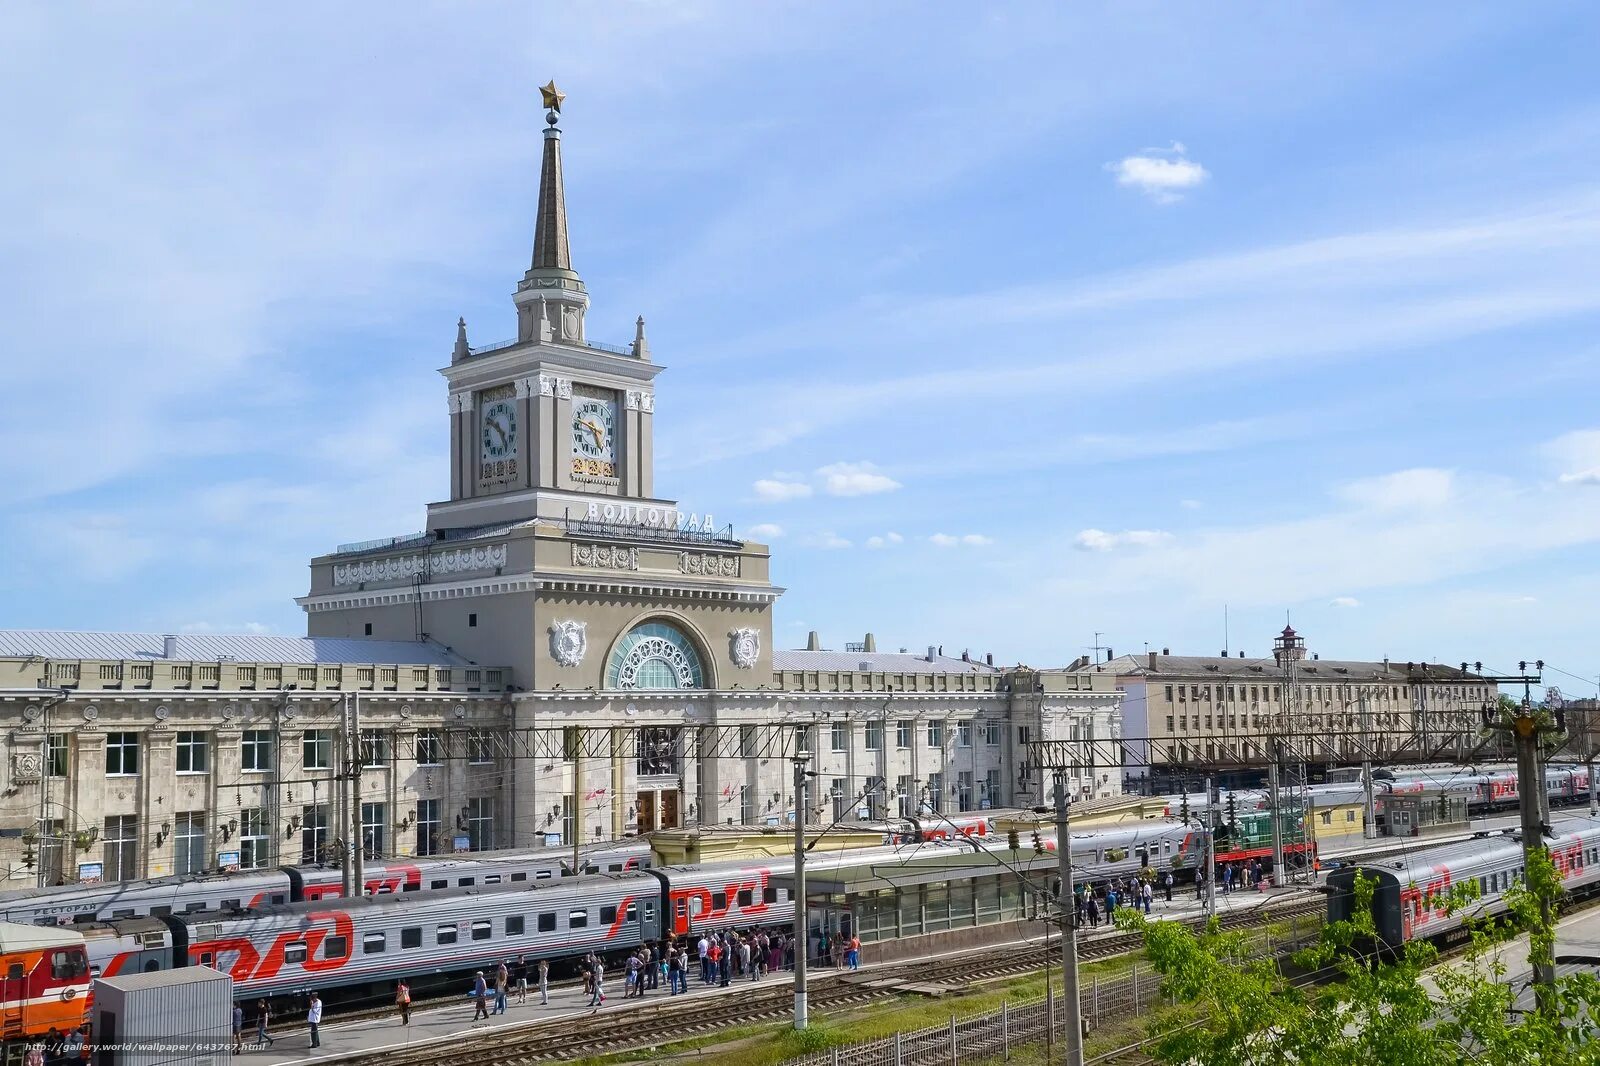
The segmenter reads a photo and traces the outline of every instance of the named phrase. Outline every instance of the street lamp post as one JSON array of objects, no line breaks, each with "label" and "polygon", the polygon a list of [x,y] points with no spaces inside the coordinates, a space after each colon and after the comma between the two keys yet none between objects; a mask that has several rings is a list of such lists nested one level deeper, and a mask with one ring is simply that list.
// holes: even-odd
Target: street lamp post
[{"label": "street lamp post", "polygon": [[794,926],[795,948],[794,1005],[793,1027],[797,1030],[806,1029],[808,1022],[807,981],[807,957],[809,944],[807,915],[805,869],[806,852],[805,843],[807,765],[811,756],[802,746],[792,758],[795,807],[795,831]]}]

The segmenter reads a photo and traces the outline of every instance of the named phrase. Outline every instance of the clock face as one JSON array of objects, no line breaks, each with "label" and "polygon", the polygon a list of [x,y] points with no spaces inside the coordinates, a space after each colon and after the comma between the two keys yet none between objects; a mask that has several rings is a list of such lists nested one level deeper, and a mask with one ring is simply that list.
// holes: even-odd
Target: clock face
[{"label": "clock face", "polygon": [[515,455],[517,443],[517,424],[515,408],[511,401],[498,400],[488,404],[483,408],[481,420],[481,456],[484,462],[502,460]]},{"label": "clock face", "polygon": [[615,399],[584,397],[574,399],[573,416],[573,472],[601,476],[615,476],[617,405]]}]

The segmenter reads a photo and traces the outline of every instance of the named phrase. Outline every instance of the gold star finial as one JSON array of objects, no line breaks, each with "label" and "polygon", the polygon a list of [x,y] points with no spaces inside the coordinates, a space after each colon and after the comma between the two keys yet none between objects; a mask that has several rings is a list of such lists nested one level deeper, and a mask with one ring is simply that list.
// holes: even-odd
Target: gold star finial
[{"label": "gold star finial", "polygon": [[566,94],[560,91],[552,79],[546,86],[540,87],[544,106],[549,110],[559,113]]}]

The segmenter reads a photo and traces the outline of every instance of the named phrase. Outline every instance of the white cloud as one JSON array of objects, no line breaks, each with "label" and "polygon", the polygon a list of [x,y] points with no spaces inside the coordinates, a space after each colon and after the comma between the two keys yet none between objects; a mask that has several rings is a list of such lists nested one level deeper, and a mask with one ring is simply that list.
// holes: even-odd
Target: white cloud
[{"label": "white cloud", "polygon": [[1564,484],[1600,485],[1600,467],[1571,473],[1564,473],[1559,476],[1559,481]]},{"label": "white cloud", "polygon": [[937,533],[929,536],[928,540],[934,545],[942,547],[969,546],[986,546],[993,543],[992,538],[979,534],[952,535],[941,533]]},{"label": "white cloud", "polygon": [[868,462],[839,462],[819,468],[816,473],[824,479],[824,489],[830,495],[847,497],[877,494],[896,490],[902,487],[900,483],[879,472],[873,464]]},{"label": "white cloud", "polygon": [[870,549],[879,549],[903,543],[904,537],[900,534],[892,531],[880,536],[876,535],[870,537],[864,542],[866,547]]},{"label": "white cloud", "polygon": [[1081,550],[1105,552],[1124,547],[1154,547],[1172,540],[1172,534],[1157,530],[1132,530],[1117,532],[1110,532],[1091,528],[1081,531],[1076,537],[1073,544]]},{"label": "white cloud", "polygon": [[825,532],[807,537],[802,542],[804,546],[830,550],[843,549],[851,547],[851,541],[830,532]]},{"label": "white cloud", "polygon": [[1451,501],[1455,492],[1455,480],[1452,471],[1433,468],[1416,468],[1349,482],[1336,489],[1336,495],[1355,505],[1381,510],[1442,507]]},{"label": "white cloud", "polygon": [[784,532],[781,526],[770,523],[760,523],[750,527],[747,532],[751,537],[764,542],[775,540],[781,538]]},{"label": "white cloud", "polygon": [[1600,485],[1600,430],[1589,429],[1570,432],[1546,442],[1542,450],[1551,457],[1561,470],[1557,480],[1563,484]]},{"label": "white cloud", "polygon": [[1115,174],[1119,185],[1136,188],[1160,203],[1169,203],[1181,199],[1183,193],[1203,183],[1210,176],[1204,167],[1186,158],[1186,149],[1180,142],[1174,142],[1169,149],[1147,149],[1116,162],[1106,164],[1106,168]]},{"label": "white cloud", "polygon": [[780,502],[809,497],[813,492],[811,486],[802,482],[774,479],[758,479],[753,486],[758,499],[769,502]]},{"label": "white cloud", "polygon": [[1329,606],[1335,608],[1354,608],[1360,606],[1360,601],[1353,597],[1345,596],[1341,596],[1331,599]]}]

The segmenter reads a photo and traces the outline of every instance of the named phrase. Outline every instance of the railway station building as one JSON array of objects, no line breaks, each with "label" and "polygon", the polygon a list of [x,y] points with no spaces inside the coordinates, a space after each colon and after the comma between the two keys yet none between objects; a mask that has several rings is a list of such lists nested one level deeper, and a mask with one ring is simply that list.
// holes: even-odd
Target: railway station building
[{"label": "railway station building", "polygon": [[[342,546],[310,561],[305,638],[0,630],[0,700],[8,746],[0,789],[0,858],[13,882],[127,879],[324,859],[354,841],[375,857],[503,847],[563,846],[694,824],[783,824],[795,815],[791,765],[769,742],[778,728],[806,728],[815,779],[808,819],[879,818],[1046,803],[1051,779],[1025,763],[1030,740],[1119,737],[1119,678],[1112,673],[1006,667],[964,655],[878,651],[873,637],[834,649],[774,649],[773,612],[784,590],[771,582],[769,546],[742,537],[730,522],[665,495],[654,482],[654,418],[691,417],[656,407],[657,361],[640,317],[630,344],[605,344],[586,332],[590,295],[570,256],[558,112],[546,115],[531,261],[511,295],[515,337],[475,347],[462,320],[444,363],[440,428],[450,441],[450,498],[428,503],[422,530]],[[1069,789],[1084,799],[1120,793],[1120,767],[1089,761],[1071,771]]]}]

